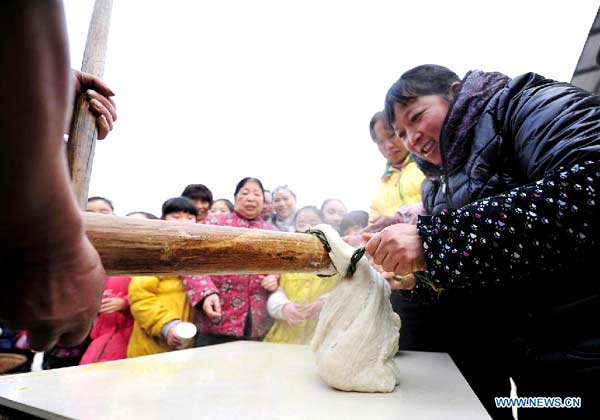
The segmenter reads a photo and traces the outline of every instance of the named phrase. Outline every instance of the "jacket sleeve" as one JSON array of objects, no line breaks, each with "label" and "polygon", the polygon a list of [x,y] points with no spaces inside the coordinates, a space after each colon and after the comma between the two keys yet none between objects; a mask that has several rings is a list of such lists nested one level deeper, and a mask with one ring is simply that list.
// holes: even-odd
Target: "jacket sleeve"
[{"label": "jacket sleeve", "polygon": [[285,293],[285,291],[280,287],[274,292],[270,295],[267,301],[267,310],[269,314],[272,318],[280,320],[284,320],[283,312],[283,308],[286,304],[291,302]]},{"label": "jacket sleeve", "polygon": [[600,97],[592,95],[588,92],[566,83],[555,82],[533,73],[529,73],[513,79],[504,93],[504,98],[500,102],[500,130],[505,141],[507,165],[517,165],[517,170],[523,177],[523,183],[542,179],[545,174],[560,167],[570,167],[587,159],[596,160],[600,157],[600,145],[597,139],[600,131]]},{"label": "jacket sleeve", "polygon": [[135,322],[148,334],[157,338],[161,338],[161,328],[168,322],[179,318],[178,314],[173,313],[163,306],[157,296],[159,280],[157,277],[149,276],[141,276],[139,277],[132,277],[129,287],[129,295],[130,309]]},{"label": "jacket sleeve", "polygon": [[[508,283],[529,282],[544,278],[543,273],[550,273],[589,263],[590,256],[597,252],[600,224],[597,191],[600,191],[600,162],[587,161],[572,167],[548,173],[543,179],[509,191],[500,195],[480,200],[459,209],[445,210],[438,216],[419,217],[418,231],[423,241],[424,253],[428,269],[427,274],[434,285],[446,292],[464,292]],[[437,296],[420,283],[415,290],[406,294],[421,301]],[[556,285],[540,284],[540,287],[560,287]]]},{"label": "jacket sleeve", "polygon": [[194,307],[201,302],[208,296],[212,294],[218,294],[218,290],[213,281],[210,275],[186,275],[182,276],[184,287],[188,296],[191,306]]}]

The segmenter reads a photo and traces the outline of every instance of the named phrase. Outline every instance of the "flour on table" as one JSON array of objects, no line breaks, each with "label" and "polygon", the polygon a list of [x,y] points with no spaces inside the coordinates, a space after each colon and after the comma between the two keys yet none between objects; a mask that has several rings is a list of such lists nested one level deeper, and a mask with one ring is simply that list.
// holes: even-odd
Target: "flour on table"
[{"label": "flour on table", "polygon": [[[327,383],[334,388],[346,391],[373,392],[392,392],[399,381],[399,374],[393,358],[398,349],[400,318],[392,309],[390,301],[390,287],[386,280],[371,267],[365,256],[358,261],[355,272],[351,278],[343,278],[330,295],[321,311],[316,331],[311,343],[320,376]],[[314,229],[324,232],[331,247],[330,257],[339,274],[345,275],[355,249],[343,241],[335,230],[327,225],[318,225]]]}]

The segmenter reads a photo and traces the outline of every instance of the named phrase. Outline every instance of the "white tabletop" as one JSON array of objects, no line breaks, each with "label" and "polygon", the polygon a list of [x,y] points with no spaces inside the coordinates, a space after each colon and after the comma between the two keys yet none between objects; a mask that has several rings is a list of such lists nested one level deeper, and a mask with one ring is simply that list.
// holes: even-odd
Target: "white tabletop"
[{"label": "white tabletop", "polygon": [[490,418],[448,355],[443,353],[404,352],[396,358],[401,374],[401,382],[394,392],[387,394],[371,394],[336,391],[324,383],[318,375],[312,353],[307,346],[250,342],[236,342],[226,344],[105,363],[0,377],[0,404],[48,419],[184,419],[241,420],[296,419],[301,420],[324,419],[356,420],[411,419],[453,419],[470,420]]}]

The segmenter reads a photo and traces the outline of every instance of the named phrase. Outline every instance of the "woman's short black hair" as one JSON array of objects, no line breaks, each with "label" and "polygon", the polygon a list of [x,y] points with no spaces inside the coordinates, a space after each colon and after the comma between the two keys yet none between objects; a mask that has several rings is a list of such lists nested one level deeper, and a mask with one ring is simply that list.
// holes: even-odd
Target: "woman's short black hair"
[{"label": "woman's short black hair", "polygon": [[358,226],[362,228],[366,227],[368,224],[368,212],[360,210],[354,210],[356,211],[351,211],[346,214],[343,218],[340,225],[340,233],[343,234],[349,228]]},{"label": "woman's short black hair", "polygon": [[445,67],[439,65],[427,64],[415,67],[403,73],[399,79],[391,86],[386,95],[385,102],[385,113],[388,124],[392,127],[395,119],[394,104],[397,103],[405,105],[410,101],[420,96],[435,95],[447,96],[450,93],[452,84],[460,79],[457,74]]},{"label": "woman's short black hair", "polygon": [[143,211],[133,211],[135,212],[130,212],[125,215],[127,216],[131,216],[137,214],[144,216],[147,219],[158,219],[158,217],[151,213]]},{"label": "woman's short black hair", "polygon": [[89,203],[95,201],[103,201],[107,204],[108,204],[112,211],[113,210],[114,212],[114,207],[112,202],[109,200],[103,197],[99,196],[95,196],[87,199],[88,204]]},{"label": "woman's short black hair", "polygon": [[240,190],[244,187],[247,182],[252,181],[256,183],[259,187],[260,188],[263,195],[264,196],[265,191],[261,181],[257,178],[250,177],[246,177],[241,180],[240,180],[236,186],[234,194],[234,197],[236,197]]},{"label": "woman's short black hair", "polygon": [[220,198],[215,200],[214,199],[213,204],[214,204],[218,202],[223,202],[232,213],[234,210],[234,206],[230,200],[224,198]]},{"label": "woman's short black hair", "polygon": [[213,202],[213,196],[211,190],[207,188],[204,184],[190,184],[185,187],[184,191],[182,192],[181,196],[186,197],[193,200],[199,199],[209,203],[209,207]]},{"label": "woman's short black hair", "polygon": [[164,219],[166,215],[173,213],[179,212],[183,212],[198,216],[198,210],[192,200],[186,197],[181,196],[168,199],[163,203],[162,210],[162,219]]}]

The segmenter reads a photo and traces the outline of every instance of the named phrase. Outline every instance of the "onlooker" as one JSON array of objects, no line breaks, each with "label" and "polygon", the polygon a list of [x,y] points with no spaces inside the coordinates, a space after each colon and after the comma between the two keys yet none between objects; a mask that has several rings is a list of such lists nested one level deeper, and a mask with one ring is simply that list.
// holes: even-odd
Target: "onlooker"
[{"label": "onlooker", "polygon": [[[195,341],[195,346],[203,346],[239,340],[260,340],[268,331],[272,322],[266,310],[266,303],[269,293],[278,288],[278,275],[261,275],[255,274],[237,275],[209,275],[188,276],[183,280],[192,305],[198,310],[196,318],[198,330]],[[210,216],[204,221],[204,224],[259,229],[275,230],[273,226],[261,218],[264,196],[262,184],[257,178],[243,178],[237,185],[234,193],[235,201],[235,210],[230,214]]]},{"label": "onlooker", "polygon": [[322,223],[322,214],[319,209],[314,206],[306,206],[301,209],[297,211],[295,217],[294,222],[294,226],[295,232],[305,232],[309,229],[318,224]]},{"label": "onlooker", "polygon": [[342,237],[349,236],[354,236],[360,234],[363,229],[368,226],[368,212],[361,210],[354,210],[356,211],[351,211],[345,214],[341,222],[340,227],[340,233]]},{"label": "onlooker", "polygon": [[227,199],[222,198],[214,201],[210,208],[209,213],[210,215],[221,214],[228,214],[234,211],[234,207],[232,203]]},{"label": "onlooker", "polygon": [[213,196],[211,190],[202,184],[189,184],[184,190],[180,196],[186,197],[192,200],[196,206],[198,211],[197,222],[202,222],[207,216],[210,208],[213,202]]},{"label": "onlooker", "polygon": [[[164,352],[181,348],[185,346],[184,340],[176,334],[175,326],[179,323],[190,321],[191,317],[191,307],[180,276],[133,276],[129,288],[129,297],[131,312],[134,319],[133,331],[127,350],[127,357],[134,357]],[[168,200],[163,204],[161,220],[196,223],[197,209],[192,201],[184,197],[176,197]]]},{"label": "onlooker", "polygon": [[595,276],[589,274],[600,253],[599,201],[600,181],[600,98],[569,84],[560,83],[530,72],[512,79],[498,72],[471,71],[462,79],[444,66],[422,65],[405,72],[387,93],[385,108],[388,120],[408,149],[420,159],[429,175],[423,186],[423,203],[431,217],[420,217],[416,225],[396,224],[371,237],[366,249],[375,262],[399,275],[421,270],[420,281],[405,284],[415,289],[406,294],[414,300],[448,302],[452,309],[436,321],[444,328],[450,353],[485,406],[495,411],[494,396],[508,395],[509,377],[514,378],[519,396],[582,396],[581,410],[553,409],[551,414],[519,409],[519,418],[530,416],[571,418],[597,416],[600,374],[600,291]]},{"label": "onlooker", "polygon": [[385,170],[378,187],[373,197],[370,207],[370,223],[376,224],[381,223],[381,219],[386,219],[387,223],[381,226],[378,230],[391,224],[395,214],[402,206],[421,202],[421,184],[425,176],[410,156],[408,151],[388,124],[383,111],[374,114],[369,124],[370,136],[386,160]]},{"label": "onlooker", "polygon": [[[106,284],[99,313],[92,327],[90,334],[91,341],[86,349],[77,349],[84,352],[79,364],[85,364],[102,361],[118,360],[126,357],[126,351],[132,328],[133,320],[129,311],[128,297],[127,296],[130,277],[126,276],[107,276]],[[113,202],[105,198],[96,196],[88,199],[86,211],[112,215],[114,210]],[[46,367],[51,362],[52,351],[45,358]]]},{"label": "onlooker", "polygon": [[273,207],[272,202],[272,194],[270,190],[265,190],[264,195],[264,201],[262,215],[263,220],[271,222],[274,215]]},{"label": "onlooker", "polygon": [[0,349],[4,349],[9,350],[14,348],[17,340],[17,332],[16,332],[5,326],[4,322],[0,319]]},{"label": "onlooker", "polygon": [[136,212],[131,212],[126,214],[127,217],[155,220],[159,218],[158,217],[151,213],[142,211],[134,211]]},{"label": "onlooker", "polygon": [[124,359],[127,355],[127,347],[132,333],[133,319],[129,309],[128,290],[131,278],[127,276],[108,276],[99,314],[93,325],[90,335],[91,341],[80,362],[81,365],[98,362]]},{"label": "onlooker", "polygon": [[326,200],[322,203],[320,211],[321,211],[322,222],[328,224],[334,227],[339,233],[340,229],[340,225],[343,218],[347,211],[346,207],[342,201],[338,199],[331,198]]},{"label": "onlooker", "polygon": [[273,207],[275,214],[272,220],[273,224],[280,230],[286,232],[290,232],[294,230],[293,222],[296,210],[296,195],[286,186],[278,186],[273,192]]},{"label": "onlooker", "polygon": [[169,199],[164,202],[162,208],[162,220],[194,223],[197,219],[197,216],[199,212],[194,202],[188,198],[183,196],[182,196]]},{"label": "onlooker", "polygon": [[[280,286],[269,298],[267,304],[268,312],[276,321],[265,338],[267,342],[302,344],[308,344],[314,334],[319,315],[328,293],[336,286],[339,280],[339,274],[332,277],[321,277],[311,273],[286,273],[281,275]],[[307,206],[297,211],[295,218],[295,232],[304,232],[310,228],[322,223],[320,210],[313,206]]]},{"label": "onlooker", "polygon": [[109,200],[103,197],[96,196],[94,197],[90,197],[87,201],[86,212],[91,212],[103,214],[114,215],[114,207],[113,203]]}]

